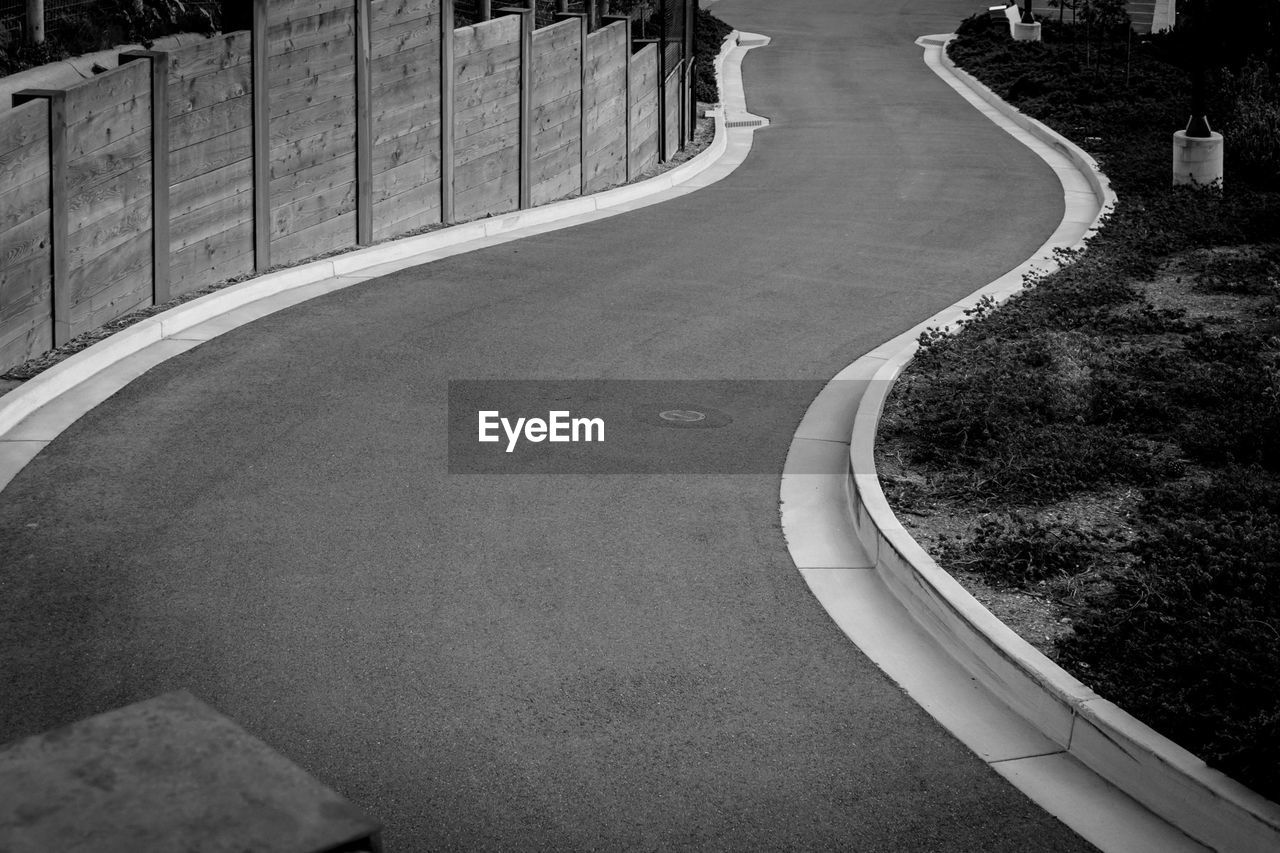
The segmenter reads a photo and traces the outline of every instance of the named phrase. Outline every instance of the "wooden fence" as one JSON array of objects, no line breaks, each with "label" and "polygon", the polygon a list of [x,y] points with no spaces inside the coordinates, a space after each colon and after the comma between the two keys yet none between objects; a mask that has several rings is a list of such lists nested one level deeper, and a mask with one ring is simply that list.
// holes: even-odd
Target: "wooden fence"
[{"label": "wooden fence", "polygon": [[526,8],[493,8],[493,19],[455,28],[452,3],[425,0],[254,0],[252,30],[223,34],[170,52],[134,51],[121,55],[119,66],[66,89],[22,91],[0,121],[0,372],[129,312],[228,278],[443,223],[465,221],[601,189],[634,178],[692,138],[688,115],[691,76],[681,46],[633,42],[626,18],[611,18],[591,32],[585,15],[567,15],[539,29]]}]

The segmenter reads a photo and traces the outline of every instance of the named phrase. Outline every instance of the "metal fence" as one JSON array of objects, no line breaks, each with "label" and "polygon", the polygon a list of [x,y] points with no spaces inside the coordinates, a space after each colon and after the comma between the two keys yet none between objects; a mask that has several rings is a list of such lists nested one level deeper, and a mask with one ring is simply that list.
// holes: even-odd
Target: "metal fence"
[{"label": "metal fence", "polygon": [[[92,22],[97,11],[120,5],[110,0],[43,0],[45,31],[46,38],[57,35],[73,21]],[[0,0],[0,32],[8,33],[12,37],[27,32],[28,0]],[[183,0],[183,5],[190,9],[202,9],[216,15],[220,12],[226,0]]]}]

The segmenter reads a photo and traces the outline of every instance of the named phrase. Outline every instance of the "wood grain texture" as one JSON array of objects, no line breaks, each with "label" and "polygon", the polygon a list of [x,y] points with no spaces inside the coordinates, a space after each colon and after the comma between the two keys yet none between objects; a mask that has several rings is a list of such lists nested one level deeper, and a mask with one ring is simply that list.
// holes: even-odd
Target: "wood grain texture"
[{"label": "wood grain texture", "polygon": [[630,112],[631,138],[631,173],[634,177],[657,163],[658,151],[658,92],[657,53],[655,44],[649,44],[630,57],[631,93],[632,103]]},{"label": "wood grain texture", "polygon": [[675,155],[680,145],[681,109],[682,102],[680,89],[681,75],[678,69],[673,71],[668,75],[665,85],[666,90],[664,103],[666,116],[663,124],[663,128],[666,135],[666,150],[668,159]]}]

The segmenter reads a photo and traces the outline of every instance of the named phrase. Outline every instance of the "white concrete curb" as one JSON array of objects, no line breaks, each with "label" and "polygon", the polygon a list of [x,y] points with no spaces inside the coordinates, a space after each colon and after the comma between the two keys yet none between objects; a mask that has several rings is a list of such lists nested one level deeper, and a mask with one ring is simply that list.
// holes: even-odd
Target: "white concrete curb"
[{"label": "white concrete curb", "polygon": [[[302,301],[408,267],[545,232],[600,219],[675,198],[724,178],[742,163],[750,149],[754,127],[726,127],[726,123],[745,110],[740,67],[747,50],[768,42],[766,37],[735,32],[726,41],[714,63],[725,104],[716,114],[716,133],[709,147],[688,161],[653,178],[590,195],[478,220],[362,249],[253,278],[183,304],[136,323],[68,358],[0,398],[0,490],[52,439],[84,413],[154,365],[233,328]],[[740,38],[752,41],[751,45],[739,45]]]},{"label": "white concrete curb", "polygon": [[[1062,180],[1066,209],[1061,226],[1031,259],[968,297],[876,349],[842,371],[815,401],[797,433],[788,461],[790,471],[813,470],[814,441],[831,441],[852,420],[847,458],[820,483],[811,474],[783,473],[783,526],[795,561],[819,600],[848,635],[954,733],[1027,794],[1098,847],[1115,851],[1191,849],[1280,850],[1280,808],[1225,776],[1100,697],[1025,642],[990,613],[929,557],[902,527],[887,504],[875,472],[873,448],[880,412],[893,382],[915,354],[919,333],[932,326],[954,329],[966,310],[987,295],[999,303],[1021,289],[1023,273],[1056,268],[1053,249],[1082,246],[1114,204],[1115,197],[1094,161],[1070,141],[1010,107],[945,57],[949,35],[919,39],[929,66],[977,108],[1045,159]],[[916,623],[912,631],[882,615],[870,626],[866,603],[886,588]],[[963,669],[963,677],[943,672],[934,652],[917,648],[921,629]],[[1016,711],[1016,718],[994,727],[988,715]],[[922,680],[914,670],[930,669],[935,677]],[[973,683],[981,684],[983,696],[974,696]]]}]

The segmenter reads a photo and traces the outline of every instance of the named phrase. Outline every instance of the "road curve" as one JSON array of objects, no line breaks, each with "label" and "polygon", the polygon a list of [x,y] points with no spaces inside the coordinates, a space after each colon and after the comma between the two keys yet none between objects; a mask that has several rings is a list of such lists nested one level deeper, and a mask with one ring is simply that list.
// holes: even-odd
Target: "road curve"
[{"label": "road curve", "polygon": [[[1040,160],[986,121],[924,67],[915,37],[948,30],[973,9],[957,1],[722,0],[715,11],[735,26],[774,38],[745,61],[749,109],[771,119],[742,168],[714,186],[650,209],[437,262],[332,294],[235,330],[155,368],[69,428],[15,478],[0,501],[0,742],[173,689],[188,688],[386,822],[388,850],[681,847],[900,850],[1080,850],[1088,847],[949,737],[840,634],[796,575],[777,526],[777,476],[812,389],[867,350],[1018,264],[1054,230],[1063,209],[1056,177]],[[736,387],[727,414],[753,430],[732,430],[662,474],[448,474],[446,383],[461,379],[712,380],[671,390],[715,394],[716,379],[798,380]],[[640,458],[685,433],[674,429],[635,451]]]}]

